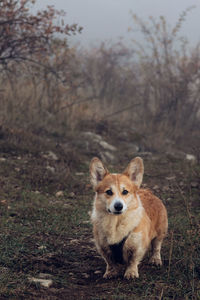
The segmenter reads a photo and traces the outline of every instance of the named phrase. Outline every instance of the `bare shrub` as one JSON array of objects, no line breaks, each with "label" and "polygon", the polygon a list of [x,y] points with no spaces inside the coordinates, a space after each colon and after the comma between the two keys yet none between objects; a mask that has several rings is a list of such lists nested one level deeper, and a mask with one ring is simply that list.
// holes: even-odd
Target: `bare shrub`
[{"label": "bare shrub", "polygon": [[[137,106],[137,96],[139,92],[138,79],[136,67],[133,61],[133,54],[131,50],[126,47],[121,43],[114,44],[108,43],[102,43],[98,48],[94,48],[84,52],[81,56],[82,85],[81,90],[82,96],[87,95],[88,99],[92,99],[88,104],[91,109],[91,115],[96,121],[104,119],[109,119],[116,120],[116,119],[120,113],[120,118],[123,118],[122,113]],[[132,68],[129,68],[131,64]]]},{"label": "bare shrub", "polygon": [[138,111],[141,121],[140,126],[138,121],[138,127],[148,136],[155,137],[150,141],[155,145],[162,141],[163,143],[167,138],[178,139],[183,139],[187,136],[196,131],[199,125],[199,117],[200,97],[198,85],[199,85],[199,68],[200,64],[199,55],[199,46],[192,52],[188,50],[188,46],[187,41],[179,36],[179,30],[187,14],[190,9],[187,9],[180,17],[175,27],[170,29],[164,17],[160,17],[158,22],[152,18],[146,23],[136,16],[132,16],[139,27],[144,37],[143,44],[134,43],[135,48],[138,55],[141,93],[140,101],[141,105]]},{"label": "bare shrub", "polygon": [[67,39],[56,39],[55,36],[60,35],[68,36],[81,31],[81,27],[79,27],[75,24],[70,25],[65,23],[63,18],[65,14],[63,11],[59,11],[50,6],[43,10],[38,11],[35,15],[30,12],[30,6],[35,4],[35,0],[23,0],[19,1],[9,0],[4,0],[0,2],[0,64],[1,74],[0,83],[2,87],[0,91],[1,95],[0,100],[1,109],[0,116],[0,122],[25,127],[37,126],[46,127],[51,123],[56,121],[55,116],[57,117],[55,113],[59,108],[63,100],[63,94],[65,98],[67,94],[63,92],[64,86],[67,91],[68,98],[72,95],[74,77],[76,73],[76,68],[71,66],[71,60],[75,63],[73,56],[73,49],[69,49]]},{"label": "bare shrub", "polygon": [[[20,66],[13,64],[9,66],[9,71],[2,74],[0,79],[2,88],[0,101],[2,109],[0,112],[0,122],[7,125],[17,126],[32,129],[40,128],[45,130],[54,128],[61,125],[63,121],[65,125],[72,120],[73,115],[72,108],[69,107],[77,99],[76,91],[77,89],[75,79],[77,76],[77,70],[74,65],[76,61],[73,49],[68,49],[63,46],[61,52],[58,42],[53,46],[59,50],[55,49],[53,57],[46,57],[45,64],[51,68],[55,73],[50,72],[48,68],[33,64],[21,63]],[[62,109],[63,106],[68,106],[68,110],[64,111]]]},{"label": "bare shrub", "polygon": [[67,35],[74,34],[78,31],[80,32],[82,28],[77,26],[77,24],[73,24],[71,25],[65,24],[63,17],[66,14],[62,11],[55,10],[53,6],[49,6],[44,10],[39,10],[36,14],[32,14],[30,10],[30,6],[35,4],[35,0],[22,0],[18,1],[10,0],[1,0],[0,5],[0,65],[2,69],[6,69],[9,63],[10,62],[31,61],[38,62],[36,55],[46,55],[52,53],[51,44],[55,34],[62,34]]},{"label": "bare shrub", "polygon": [[[154,149],[166,149],[168,141],[176,141],[180,145],[186,140],[192,142],[194,137],[198,138],[200,114],[200,50],[198,44],[194,50],[189,50],[189,46],[186,40],[180,36],[179,30],[189,10],[185,10],[181,16],[174,28],[170,28],[163,16],[157,21],[150,17],[148,24],[136,16],[133,16],[135,23],[142,33],[144,38],[141,44],[134,40],[132,49],[127,48],[121,43],[113,44],[106,42],[95,48],[86,51],[75,47],[69,47],[68,42],[51,36],[48,50],[40,56],[37,51],[31,55],[33,61],[37,60],[38,64],[9,62],[9,67],[0,77],[0,103],[1,107],[0,116],[0,123],[37,130],[45,130],[64,133],[68,129],[82,128],[83,121],[98,122],[116,122],[119,128],[123,125],[145,137],[147,148]],[[70,33],[78,28],[74,27],[67,27]],[[29,58],[31,53],[27,52],[25,56]],[[10,24],[15,27],[15,23]]]}]

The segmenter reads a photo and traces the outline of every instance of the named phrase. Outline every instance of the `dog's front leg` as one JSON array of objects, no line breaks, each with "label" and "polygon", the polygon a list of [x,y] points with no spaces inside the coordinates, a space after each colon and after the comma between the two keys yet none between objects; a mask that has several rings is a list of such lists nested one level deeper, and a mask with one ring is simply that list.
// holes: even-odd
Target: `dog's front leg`
[{"label": "dog's front leg", "polygon": [[112,255],[109,249],[103,248],[102,250],[101,248],[101,253],[106,263],[106,270],[103,276],[103,277],[107,279],[114,278],[118,276],[120,271],[120,267],[119,264],[114,263],[112,259]]},{"label": "dog's front leg", "polygon": [[142,259],[145,253],[144,249],[140,248],[137,248],[134,252],[134,253],[125,272],[124,277],[125,278],[129,280],[134,278],[138,278],[139,276],[138,270],[138,266]]}]

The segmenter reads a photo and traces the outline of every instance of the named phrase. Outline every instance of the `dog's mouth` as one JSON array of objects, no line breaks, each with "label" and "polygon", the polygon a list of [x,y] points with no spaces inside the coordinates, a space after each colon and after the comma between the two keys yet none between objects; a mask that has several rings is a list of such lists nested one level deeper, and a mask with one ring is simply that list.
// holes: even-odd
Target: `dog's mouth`
[{"label": "dog's mouth", "polygon": [[112,212],[109,208],[108,211],[111,215],[112,214],[119,215],[123,213],[123,211],[116,211]]}]

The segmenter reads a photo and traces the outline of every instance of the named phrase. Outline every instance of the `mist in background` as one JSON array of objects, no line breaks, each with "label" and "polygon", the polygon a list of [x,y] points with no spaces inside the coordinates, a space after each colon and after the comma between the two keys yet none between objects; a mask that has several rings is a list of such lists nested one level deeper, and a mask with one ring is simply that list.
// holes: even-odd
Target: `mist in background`
[{"label": "mist in background", "polygon": [[[7,62],[2,64],[3,74],[1,79],[4,89],[1,98],[3,99],[0,120],[8,126],[30,128],[36,132],[41,129],[57,135],[65,135],[67,131],[77,131],[87,128],[99,133],[95,128],[103,126],[107,128],[120,121],[120,126],[130,127],[146,140],[147,149],[168,150],[174,142],[181,148],[191,145],[197,149],[200,144],[199,135],[200,113],[200,37],[199,29],[200,21],[200,3],[193,0],[143,0],[139,1],[133,0],[84,0],[48,0],[38,1],[27,0],[28,11],[23,9],[23,2],[17,2],[13,0],[16,16],[19,12],[18,5],[22,4],[21,11],[21,27],[10,21],[10,34],[6,35],[7,29],[6,24],[1,31],[5,33],[1,49],[5,49],[1,56]],[[15,40],[24,30],[24,25],[27,32],[20,44],[16,47]],[[32,21],[32,14],[40,17],[38,21],[27,27],[29,12]],[[66,16],[59,15],[60,10],[66,11]],[[79,25],[84,27],[80,35]],[[33,29],[35,34],[34,39],[39,43],[33,42]],[[9,1],[6,9],[10,10]],[[6,67],[9,63],[9,74]],[[7,16],[13,15],[12,11]]]},{"label": "mist in background", "polygon": [[[194,8],[189,12],[181,29],[181,34],[189,40],[191,46],[195,45],[200,39],[200,34],[199,30],[200,26],[200,1],[188,0],[139,0],[141,1],[133,0],[69,0],[44,0],[41,2],[37,0],[36,9],[44,8],[48,5],[54,5],[56,9],[62,9],[67,13],[66,17],[66,21],[68,24],[77,23],[83,27],[82,34],[71,38],[71,42],[80,42],[81,45],[85,47],[97,44],[105,40],[111,40],[114,42],[120,38],[129,43],[132,38],[140,39],[141,37],[134,25],[132,18],[131,13],[135,14],[145,21],[148,21],[149,15],[157,19],[161,16],[164,16],[171,27],[175,26],[182,12],[188,8],[194,6]],[[135,31],[131,33],[127,32],[130,27]]]}]

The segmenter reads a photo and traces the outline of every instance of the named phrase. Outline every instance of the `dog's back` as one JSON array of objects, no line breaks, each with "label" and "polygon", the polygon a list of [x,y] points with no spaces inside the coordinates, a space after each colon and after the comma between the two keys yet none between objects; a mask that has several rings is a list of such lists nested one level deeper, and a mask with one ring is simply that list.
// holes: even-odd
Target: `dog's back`
[{"label": "dog's back", "polygon": [[[165,207],[160,199],[153,194],[150,190],[146,189],[141,189],[137,192],[140,197],[141,201],[146,213],[151,221],[151,231],[153,231],[154,231],[156,236],[161,234],[165,235],[167,231],[168,227],[168,223],[167,212]],[[153,232],[152,233],[153,236]]]}]

